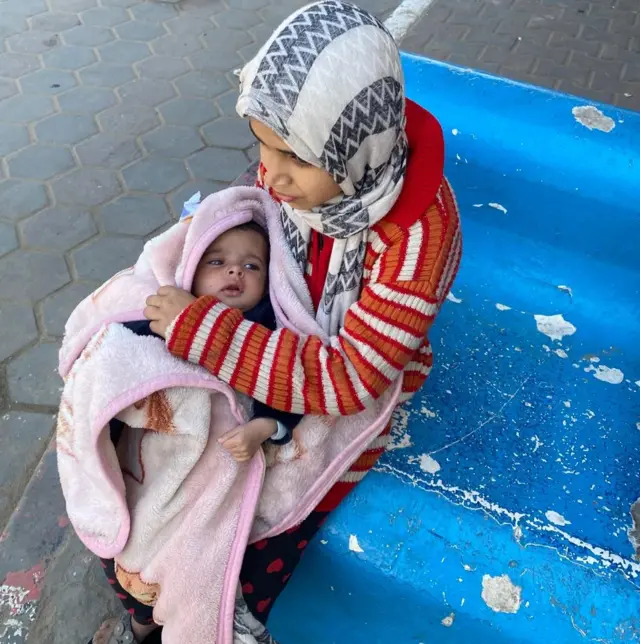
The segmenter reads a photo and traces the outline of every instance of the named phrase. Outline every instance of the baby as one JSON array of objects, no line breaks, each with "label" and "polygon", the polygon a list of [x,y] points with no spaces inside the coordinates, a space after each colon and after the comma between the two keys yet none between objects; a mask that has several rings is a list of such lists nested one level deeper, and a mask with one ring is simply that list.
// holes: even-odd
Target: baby
[{"label": "baby", "polygon": [[[268,294],[269,241],[266,231],[258,223],[250,222],[231,229],[222,234],[206,249],[199,262],[193,279],[192,294],[196,297],[211,295],[227,306],[241,310],[246,319],[260,324],[272,330],[276,329],[276,319]],[[300,422],[301,416],[273,409],[254,399],[254,418],[246,424],[236,428],[219,439],[220,444],[239,462],[250,460],[265,441],[269,440],[278,444],[284,444],[291,439],[292,429]],[[156,335],[151,331],[148,320],[125,323],[127,328],[139,335]],[[111,421],[111,437],[116,443],[124,426],[118,421]]]}]

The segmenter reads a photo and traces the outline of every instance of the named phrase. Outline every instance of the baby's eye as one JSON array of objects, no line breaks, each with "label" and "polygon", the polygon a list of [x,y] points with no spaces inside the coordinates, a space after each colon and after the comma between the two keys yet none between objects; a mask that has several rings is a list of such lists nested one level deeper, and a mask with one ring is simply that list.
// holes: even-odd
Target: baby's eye
[{"label": "baby's eye", "polygon": [[223,264],[222,260],[218,259],[212,259],[207,262],[207,264],[215,266],[219,266]]},{"label": "baby's eye", "polygon": [[250,263],[249,263],[245,265],[245,267],[246,269],[252,271],[259,271],[260,269],[260,267],[258,265]]}]

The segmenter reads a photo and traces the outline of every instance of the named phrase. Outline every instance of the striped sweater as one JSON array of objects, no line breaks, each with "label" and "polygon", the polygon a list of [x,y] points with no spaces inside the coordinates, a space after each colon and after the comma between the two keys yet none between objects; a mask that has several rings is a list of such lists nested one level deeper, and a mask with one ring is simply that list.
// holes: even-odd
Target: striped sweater
[{"label": "striped sweater", "polygon": [[360,299],[346,313],[343,327],[328,347],[317,337],[300,337],[285,329],[273,331],[245,320],[240,311],[229,308],[210,296],[200,298],[184,311],[173,325],[167,345],[173,354],[203,366],[235,389],[274,408],[299,414],[348,415],[361,411],[403,373],[403,398],[407,399],[421,387],[431,369],[433,360],[428,332],[457,272],[461,251],[461,236],[458,213],[453,192],[442,175],[443,147],[441,130],[432,116],[410,102],[407,113],[407,132],[411,150],[403,192],[391,212],[369,231]]}]

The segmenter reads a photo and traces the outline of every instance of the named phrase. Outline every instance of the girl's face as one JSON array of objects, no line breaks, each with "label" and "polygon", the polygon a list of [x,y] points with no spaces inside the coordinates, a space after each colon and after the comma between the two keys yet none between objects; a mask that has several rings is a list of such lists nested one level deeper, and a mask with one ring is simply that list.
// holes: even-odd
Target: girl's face
[{"label": "girl's face", "polygon": [[341,189],[328,172],[323,169],[313,166],[298,158],[288,145],[272,130],[255,119],[250,119],[250,127],[260,146],[260,160],[265,170],[263,179],[267,187],[271,188],[275,195],[280,201],[288,203],[294,208],[300,210],[310,210],[327,202],[341,194]]}]

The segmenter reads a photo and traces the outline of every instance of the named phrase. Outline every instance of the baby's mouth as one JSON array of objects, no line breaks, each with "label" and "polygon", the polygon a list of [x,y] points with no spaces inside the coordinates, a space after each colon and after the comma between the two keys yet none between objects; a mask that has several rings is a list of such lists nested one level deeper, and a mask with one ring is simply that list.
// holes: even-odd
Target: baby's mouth
[{"label": "baby's mouth", "polygon": [[226,295],[230,297],[237,297],[243,294],[243,288],[239,285],[228,285],[221,290]]}]

